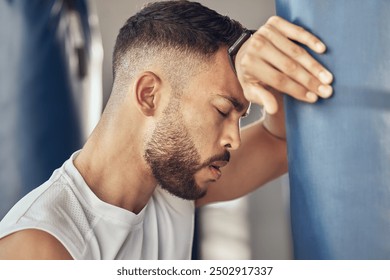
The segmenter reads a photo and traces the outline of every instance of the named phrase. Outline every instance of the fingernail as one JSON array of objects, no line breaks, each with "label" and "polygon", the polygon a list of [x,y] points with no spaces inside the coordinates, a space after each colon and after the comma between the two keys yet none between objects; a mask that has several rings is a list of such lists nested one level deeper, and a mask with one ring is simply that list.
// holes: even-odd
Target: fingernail
[{"label": "fingernail", "polygon": [[333,89],[331,86],[327,85],[320,85],[318,88],[319,93],[321,93],[321,97],[326,98],[330,97],[332,95]]},{"label": "fingernail", "polygon": [[321,42],[317,42],[315,45],[318,52],[324,52],[326,48],[326,46]]},{"label": "fingernail", "polygon": [[309,92],[306,93],[306,97],[307,97],[309,101],[314,102],[316,102],[318,100],[318,96],[314,93],[309,91]]},{"label": "fingernail", "polygon": [[324,70],[319,73],[319,78],[321,82],[327,84],[331,83],[333,79],[333,75],[329,72],[325,70]]}]

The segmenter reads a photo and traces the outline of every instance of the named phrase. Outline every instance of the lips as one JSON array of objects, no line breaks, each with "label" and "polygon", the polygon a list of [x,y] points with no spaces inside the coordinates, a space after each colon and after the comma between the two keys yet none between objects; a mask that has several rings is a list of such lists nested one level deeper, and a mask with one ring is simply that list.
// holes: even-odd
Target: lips
[{"label": "lips", "polygon": [[228,163],[228,161],[217,161],[213,162],[209,165],[217,168],[218,168],[218,169],[223,167],[227,165]]},{"label": "lips", "polygon": [[214,180],[218,180],[221,177],[222,173],[220,169],[221,168],[227,165],[229,163],[226,161],[214,161],[216,162],[212,162],[209,166],[209,168],[212,174]]}]

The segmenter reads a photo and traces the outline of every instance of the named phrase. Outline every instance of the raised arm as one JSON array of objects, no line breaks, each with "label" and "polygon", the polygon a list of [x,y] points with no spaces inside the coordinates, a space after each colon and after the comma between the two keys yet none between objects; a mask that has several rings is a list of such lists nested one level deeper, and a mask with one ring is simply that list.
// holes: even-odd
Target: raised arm
[{"label": "raised arm", "polygon": [[287,151],[285,137],[284,116],[282,92],[302,101],[312,103],[316,102],[319,97],[324,98],[330,97],[332,93],[331,83],[333,79],[333,75],[318,62],[303,48],[295,42],[299,42],[318,53],[323,53],[326,49],[325,45],[316,37],[302,28],[284,20],[279,17],[273,16],[240,48],[235,61],[237,75],[247,100],[264,106],[266,113],[265,118],[243,129],[241,137],[241,147],[231,153],[231,161],[223,170],[221,179],[210,187],[206,196],[197,201],[197,207],[212,202],[230,200],[244,195],[287,172]]}]

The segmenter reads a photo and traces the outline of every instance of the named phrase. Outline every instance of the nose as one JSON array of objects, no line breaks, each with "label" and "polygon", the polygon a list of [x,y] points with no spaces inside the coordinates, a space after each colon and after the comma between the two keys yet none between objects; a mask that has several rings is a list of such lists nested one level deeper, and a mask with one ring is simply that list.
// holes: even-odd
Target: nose
[{"label": "nose", "polygon": [[223,133],[223,135],[221,138],[221,146],[230,150],[235,150],[239,148],[241,144],[241,138],[239,124],[231,124],[226,127],[226,128]]}]

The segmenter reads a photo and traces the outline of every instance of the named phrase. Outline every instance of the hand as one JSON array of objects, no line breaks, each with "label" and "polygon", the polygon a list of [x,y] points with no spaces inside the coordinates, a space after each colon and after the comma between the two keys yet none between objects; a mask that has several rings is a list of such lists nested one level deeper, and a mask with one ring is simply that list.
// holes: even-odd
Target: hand
[{"label": "hand", "polygon": [[318,97],[327,98],[332,95],[333,90],[330,84],[333,79],[333,75],[319,63],[304,49],[292,41],[293,40],[307,46],[314,51],[318,53],[324,53],[327,47],[316,37],[304,29],[285,20],[277,16],[272,16],[264,26],[260,27],[244,45],[240,49],[236,57],[235,64],[238,78],[248,101],[254,102],[264,106],[265,111],[270,114],[275,114],[278,110],[278,103],[275,97],[268,88],[270,87],[302,101],[313,103],[317,101]]}]

